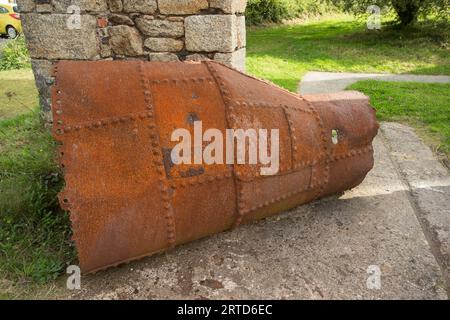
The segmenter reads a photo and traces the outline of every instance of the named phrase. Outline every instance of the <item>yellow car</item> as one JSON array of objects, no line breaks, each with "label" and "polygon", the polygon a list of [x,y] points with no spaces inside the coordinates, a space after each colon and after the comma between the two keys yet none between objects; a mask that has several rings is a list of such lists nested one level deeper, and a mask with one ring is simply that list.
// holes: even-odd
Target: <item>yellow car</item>
[{"label": "yellow car", "polygon": [[4,34],[13,39],[17,37],[22,31],[22,27],[20,18],[20,14],[18,13],[17,4],[4,4],[0,3],[0,34]]}]

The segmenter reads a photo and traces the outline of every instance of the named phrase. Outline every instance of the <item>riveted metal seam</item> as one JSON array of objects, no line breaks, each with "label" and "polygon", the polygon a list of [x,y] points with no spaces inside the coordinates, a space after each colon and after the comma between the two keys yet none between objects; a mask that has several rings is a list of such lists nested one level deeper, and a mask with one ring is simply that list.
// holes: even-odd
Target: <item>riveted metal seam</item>
[{"label": "riveted metal seam", "polygon": [[373,152],[373,148],[371,145],[367,145],[367,146],[357,149],[352,150],[344,154],[332,156],[331,159],[330,163],[338,162],[343,160],[353,158],[371,152]]},{"label": "riveted metal seam", "polygon": [[[62,139],[61,135],[64,133],[62,128],[64,123],[63,124],[62,113],[63,115],[61,96],[62,90],[59,86],[59,84],[57,80],[56,81],[55,79],[55,83],[52,88],[52,96],[56,94],[57,98],[55,102],[55,105],[52,105],[53,115],[53,127],[52,129],[53,135],[57,141],[62,141]],[[58,70],[57,66],[54,66],[53,70],[53,74],[56,80],[58,71]]]},{"label": "riveted metal seam", "polygon": [[166,179],[162,152],[161,154],[161,149],[159,133],[154,116],[153,96],[150,89],[150,82],[147,78],[144,71],[144,62],[139,62],[139,72],[142,90],[143,90],[146,112],[152,116],[147,117],[149,123],[148,127],[150,130],[150,138],[152,143],[153,155],[158,158],[155,160],[156,170],[159,176],[158,180],[161,198],[164,209],[164,217],[166,221],[167,233],[167,240],[170,247],[174,247],[176,243],[176,230],[174,212],[168,185],[167,179]]},{"label": "riveted metal seam", "polygon": [[170,181],[170,185],[171,187],[176,189],[181,188],[185,188],[189,186],[201,185],[206,184],[212,183],[216,181],[219,181],[227,179],[232,177],[232,175],[231,171],[228,171],[220,174],[208,175],[203,175],[198,177],[188,178],[180,178]]},{"label": "riveted metal seam", "polygon": [[[52,101],[55,94],[57,98],[54,106],[52,103],[53,119],[52,135],[59,144],[57,148],[57,161],[60,168],[62,171],[68,170],[65,157],[65,136],[62,135],[63,131],[61,128],[63,124],[63,104],[61,99],[62,89],[57,79],[58,73],[58,66],[54,64],[52,74],[55,79],[55,82],[52,87]],[[78,213],[72,207],[71,189],[69,183],[66,181],[64,189],[59,192],[58,196],[60,207],[65,211],[69,213],[69,217],[71,222],[72,232],[71,238],[78,249],[79,241],[76,235],[79,234],[79,230],[80,230]]]},{"label": "riveted metal seam", "polygon": [[172,84],[176,85],[182,83],[186,84],[189,82],[201,84],[203,84],[208,83],[213,85],[214,81],[213,77],[192,77],[190,78],[167,78],[159,80],[149,80],[150,85],[167,85]]},{"label": "riveted metal seam", "polygon": [[[249,75],[239,70],[233,68],[234,71],[246,77],[257,81],[261,83],[275,87],[280,90],[288,94],[293,97],[297,98],[298,100],[299,96],[302,100],[304,100],[302,97],[297,94],[295,94],[288,90],[268,80],[259,79],[259,78]],[[221,65],[227,68],[230,68],[227,66],[217,61],[208,61],[208,63]]]},{"label": "riveted metal seam", "polygon": [[[231,102],[231,98],[227,96],[229,92],[225,86],[225,85],[211,61],[206,61],[208,62],[203,62],[206,66],[207,69],[214,79],[217,85],[223,101],[225,108],[226,125],[230,128],[231,121],[229,111]],[[233,228],[238,227],[242,222],[244,214],[245,206],[244,192],[242,183],[240,183],[239,179],[238,181],[234,163],[232,166],[233,180],[235,185],[236,195],[236,206],[237,216],[233,224]]]},{"label": "riveted metal seam", "polygon": [[[370,145],[359,148],[358,150],[353,150],[341,155],[332,156],[330,160],[330,164],[344,160],[353,158],[374,150]],[[299,171],[299,169],[304,169],[309,167],[313,167],[319,163],[320,159],[319,158],[306,161],[300,166],[296,170],[292,170],[278,174],[277,176],[286,176],[295,173]],[[261,176],[251,177],[250,179],[246,179],[245,180],[246,176],[237,176],[238,180],[245,182],[249,182],[261,180],[268,177]],[[322,183],[323,181],[319,183],[316,183],[314,187],[316,187]]]},{"label": "riveted metal seam", "polygon": [[319,186],[315,196],[314,195],[314,200],[319,199],[329,182],[330,167],[331,159],[331,149],[327,145],[328,140],[326,136],[325,127],[322,119],[318,112],[311,102],[303,99],[307,104],[313,113],[314,117],[318,124],[321,131],[321,138],[322,144],[326,158],[325,157],[325,161],[324,176],[323,181],[319,181],[318,183],[314,183],[314,176],[312,176],[312,182],[315,185],[310,187],[313,187]]},{"label": "riveted metal seam", "polygon": [[[52,88],[52,95],[56,95],[58,97],[56,100],[56,105],[53,113],[53,125],[52,132],[54,137],[59,143],[57,150],[57,156],[59,167],[62,169],[66,167],[64,153],[65,155],[64,140],[65,139],[62,135],[64,132],[62,128],[63,126],[63,121],[61,115],[63,114],[61,96],[62,90],[56,80]],[[70,201],[67,195],[69,189],[66,183],[63,191],[59,192],[60,204],[61,208],[66,211],[70,211]],[[53,75],[56,79],[58,71],[56,64],[53,68]]]},{"label": "riveted metal seam", "polygon": [[263,102],[246,101],[248,100],[244,101],[235,101],[233,105],[229,106],[231,107],[235,107],[256,108],[261,108],[278,109],[283,108],[298,112],[306,113],[308,114],[312,114],[313,112],[309,109],[303,109],[296,107],[295,107],[288,105],[279,105]]},{"label": "riveted metal seam", "polygon": [[297,162],[297,148],[298,148],[296,144],[295,130],[293,127],[293,122],[285,107],[283,106],[282,105],[282,110],[288,127],[290,139],[291,151],[291,168],[289,169],[293,170],[294,168],[294,164],[298,163]]},{"label": "riveted metal seam", "polygon": [[251,212],[267,207],[276,203],[283,200],[296,196],[305,192],[309,190],[309,185],[304,185],[301,189],[287,193],[278,197],[273,198],[263,203],[258,205],[251,208],[245,209],[244,214],[244,215]]},{"label": "riveted metal seam", "polygon": [[132,113],[128,114],[118,117],[108,117],[99,119],[94,121],[84,122],[79,123],[71,125],[65,125],[61,123],[58,127],[59,132],[56,134],[61,135],[79,131],[85,129],[92,129],[92,130],[105,128],[111,125],[121,124],[141,120],[149,119],[153,118],[153,113],[149,111],[138,113]]}]

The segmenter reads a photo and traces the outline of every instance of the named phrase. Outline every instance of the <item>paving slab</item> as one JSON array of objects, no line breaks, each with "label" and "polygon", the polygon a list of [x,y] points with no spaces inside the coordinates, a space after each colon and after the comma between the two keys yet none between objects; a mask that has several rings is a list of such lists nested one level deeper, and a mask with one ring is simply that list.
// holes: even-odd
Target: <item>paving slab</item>
[{"label": "paving slab", "polygon": [[400,173],[411,191],[411,199],[417,215],[425,234],[429,241],[434,254],[440,263],[443,272],[447,279],[447,283],[450,284],[450,177],[447,169],[439,162],[431,151],[419,138],[410,127],[397,123],[382,123],[381,130],[386,142],[390,154],[394,161],[397,165]]},{"label": "paving slab", "polygon": [[133,263],[82,278],[82,289],[62,297],[70,299],[402,299],[448,299],[446,279],[419,222],[415,205],[411,200],[409,186],[404,181],[386,138],[382,131],[374,142],[375,156],[375,167],[360,186],[343,194],[299,207],[289,212],[176,248],[166,253],[147,258]]},{"label": "paving slab", "polygon": [[401,75],[389,74],[354,73],[321,72],[309,72],[303,77],[299,87],[299,93],[302,94],[325,93],[331,93],[345,90],[348,86],[359,81],[364,80],[392,81],[395,82],[412,82],[435,83],[450,83],[450,76],[413,75],[405,74]]}]

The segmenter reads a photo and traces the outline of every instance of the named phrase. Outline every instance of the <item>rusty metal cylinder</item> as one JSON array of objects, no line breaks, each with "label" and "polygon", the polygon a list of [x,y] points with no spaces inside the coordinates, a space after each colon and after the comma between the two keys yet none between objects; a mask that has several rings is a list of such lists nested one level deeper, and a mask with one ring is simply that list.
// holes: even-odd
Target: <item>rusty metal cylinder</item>
[{"label": "rusty metal cylinder", "polygon": [[[373,166],[372,142],[378,130],[374,109],[370,107],[367,97],[357,92],[306,96],[302,97],[214,62],[209,62],[73,61],[60,61],[55,68],[54,74],[56,81],[52,91],[53,135],[60,142],[59,161],[64,170],[66,185],[60,196],[61,206],[70,212],[74,237],[82,272],[92,272],[162,251],[175,246],[235,227],[356,186],[361,183]],[[195,134],[193,123],[202,121],[203,129],[214,128],[226,134],[226,129],[279,129],[279,169],[275,175],[261,175],[261,164],[215,163],[174,164],[169,155],[177,143],[171,140],[174,130],[181,128]]]}]

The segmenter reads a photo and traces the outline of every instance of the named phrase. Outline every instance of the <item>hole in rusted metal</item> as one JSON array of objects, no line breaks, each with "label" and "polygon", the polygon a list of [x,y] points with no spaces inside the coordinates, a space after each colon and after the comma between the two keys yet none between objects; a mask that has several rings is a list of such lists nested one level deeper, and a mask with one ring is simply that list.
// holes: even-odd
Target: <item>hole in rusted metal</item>
[{"label": "hole in rusted metal", "polygon": [[338,144],[339,140],[339,135],[338,130],[334,129],[332,131],[332,140],[333,144],[336,144],[334,145]]}]

